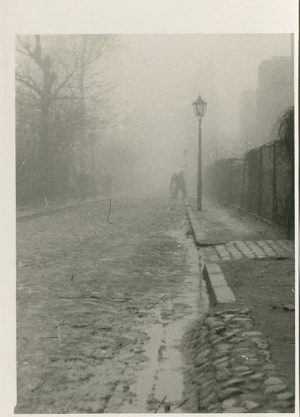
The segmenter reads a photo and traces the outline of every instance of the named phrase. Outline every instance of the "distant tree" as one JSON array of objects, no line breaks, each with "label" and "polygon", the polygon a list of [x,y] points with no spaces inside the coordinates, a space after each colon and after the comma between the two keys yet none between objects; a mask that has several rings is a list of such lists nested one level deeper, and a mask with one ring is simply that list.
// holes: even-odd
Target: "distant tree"
[{"label": "distant tree", "polygon": [[75,59],[67,69],[65,66],[64,76],[58,75],[58,71],[55,71],[52,56],[43,49],[40,35],[35,35],[34,40],[18,37],[19,46],[18,51],[29,58],[36,66],[32,71],[28,71],[29,67],[25,65],[19,65],[16,71],[16,80],[21,83],[37,96],[39,101],[38,115],[39,155],[39,162],[40,166],[39,173],[39,178],[34,179],[38,184],[39,197],[45,197],[52,194],[52,171],[51,163],[52,149],[50,128],[51,120],[51,107],[54,101],[61,98],[60,94],[77,70],[78,64]]},{"label": "distant tree", "polygon": [[[110,48],[113,42],[113,37],[106,35],[86,35],[44,36],[37,35],[33,36],[17,36],[17,50],[19,54],[17,60],[16,75],[17,85],[16,89],[17,167],[18,182],[25,183],[23,173],[33,172],[25,178],[30,182],[37,196],[41,199],[54,193],[67,186],[68,179],[74,166],[78,162],[78,171],[86,171],[89,164],[88,157],[93,151],[91,132],[96,140],[99,136],[99,131],[110,124],[114,117],[113,112],[104,110],[109,94],[117,84],[105,79],[105,68],[101,67],[104,61],[103,56]],[[31,187],[25,185],[26,191]],[[35,152],[30,152],[35,147]]]},{"label": "distant tree", "polygon": [[[86,172],[88,167],[93,167],[93,163],[89,159],[94,159],[94,145],[99,137],[99,132],[108,121],[104,116],[104,106],[107,100],[108,94],[115,88],[116,84],[110,81],[104,82],[104,75],[105,71],[101,71],[101,66],[103,55],[109,51],[114,41],[114,37],[107,35],[76,35],[68,38],[69,44],[78,62],[78,71],[73,86],[76,91],[77,88],[79,99],[78,103],[79,109],[79,121],[80,127],[79,131],[80,159],[80,172]],[[95,171],[90,174],[95,177]],[[109,119],[113,116],[110,114]]]}]

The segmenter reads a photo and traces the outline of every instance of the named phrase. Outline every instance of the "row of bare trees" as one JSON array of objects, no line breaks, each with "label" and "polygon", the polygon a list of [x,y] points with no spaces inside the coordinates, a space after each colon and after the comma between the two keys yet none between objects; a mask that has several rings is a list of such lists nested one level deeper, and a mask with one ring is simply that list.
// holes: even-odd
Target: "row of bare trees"
[{"label": "row of bare trees", "polygon": [[32,36],[18,36],[16,40],[17,53],[16,58],[16,136],[17,200],[19,204],[54,198],[58,196],[90,190],[95,194],[95,172],[94,147],[103,130],[114,123],[116,116],[109,107],[110,94],[117,84],[117,75],[110,75],[113,71],[109,67],[109,56],[114,48],[115,38],[109,35],[36,35]]}]

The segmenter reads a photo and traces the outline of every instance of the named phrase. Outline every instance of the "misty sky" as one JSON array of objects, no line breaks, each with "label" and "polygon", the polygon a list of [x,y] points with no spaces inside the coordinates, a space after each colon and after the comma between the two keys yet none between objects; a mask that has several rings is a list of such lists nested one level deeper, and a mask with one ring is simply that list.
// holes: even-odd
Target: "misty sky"
[{"label": "misty sky", "polygon": [[290,35],[284,34],[243,35],[227,34],[225,35],[121,35],[117,53],[121,77],[120,85],[115,92],[115,97],[133,117],[125,125],[120,127],[120,133],[128,143],[139,149],[143,158],[141,165],[147,175],[168,176],[172,171],[184,168],[183,150],[188,147],[191,166],[197,147],[197,124],[192,107],[192,103],[200,93],[204,100],[208,102],[207,112],[203,122],[203,134],[204,152],[208,143],[217,136],[221,149],[228,144],[228,149],[236,141],[238,133],[240,95],[243,91],[257,88],[257,69],[262,60],[277,56],[290,56],[291,46]]}]

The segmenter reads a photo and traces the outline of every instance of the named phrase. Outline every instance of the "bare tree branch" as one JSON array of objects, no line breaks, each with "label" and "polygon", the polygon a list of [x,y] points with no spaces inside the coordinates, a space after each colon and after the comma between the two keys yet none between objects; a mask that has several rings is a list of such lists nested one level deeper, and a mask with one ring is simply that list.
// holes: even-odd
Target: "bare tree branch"
[{"label": "bare tree branch", "polygon": [[71,99],[78,100],[82,98],[78,96],[74,96],[70,95],[71,96],[59,96],[54,99],[57,100],[73,100]]},{"label": "bare tree branch", "polygon": [[35,50],[37,51],[32,51],[29,43],[25,43],[21,38],[20,36],[17,36],[17,38],[22,47],[27,51],[28,56],[32,58],[40,67],[41,65],[41,60],[40,62],[41,56],[40,43],[40,39],[39,35],[37,35],[35,36],[36,42],[36,46]]},{"label": "bare tree branch", "polygon": [[35,87],[39,92],[39,94],[42,94],[42,89],[30,75],[25,75],[18,73],[17,74],[18,78],[22,78],[24,81],[24,79],[31,83],[33,87]]},{"label": "bare tree branch", "polygon": [[30,57],[30,55],[24,51],[20,50],[21,49],[16,49],[16,51],[28,57]]},{"label": "bare tree branch", "polygon": [[36,83],[35,83],[30,80],[30,77],[25,77],[18,74],[16,74],[16,80],[22,83],[33,90],[40,96],[41,96],[42,92],[42,90],[38,87]]},{"label": "bare tree branch", "polygon": [[55,98],[56,98],[58,94],[64,87],[72,77],[75,73],[78,67],[77,62],[76,63],[74,69],[67,75],[65,79],[57,88],[53,95],[54,97]]}]

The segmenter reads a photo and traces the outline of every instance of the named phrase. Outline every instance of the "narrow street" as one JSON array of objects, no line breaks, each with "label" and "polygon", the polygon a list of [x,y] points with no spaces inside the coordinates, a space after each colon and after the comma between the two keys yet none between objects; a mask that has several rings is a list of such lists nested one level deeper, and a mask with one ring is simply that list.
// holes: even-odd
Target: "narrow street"
[{"label": "narrow street", "polygon": [[[4,260],[16,267],[16,297],[17,395],[12,399],[14,412],[19,414],[116,413],[288,413],[297,411],[295,357],[298,348],[296,328],[298,287],[295,277],[295,259],[298,247],[295,237],[298,219],[295,215],[295,127],[294,78],[296,45],[293,32],[243,33],[232,31],[173,33],[99,32],[89,33],[53,32],[18,34],[15,43],[15,141],[12,154],[15,159],[13,203],[16,211],[16,243]],[[7,322],[12,313],[3,314],[5,325],[4,342],[14,330]],[[6,294],[15,281],[10,278],[2,283]],[[9,205],[9,220],[15,214]],[[7,222],[8,231],[15,229]]]},{"label": "narrow street", "polygon": [[164,407],[169,411],[180,412],[184,387],[180,341],[189,324],[201,315],[207,307],[207,300],[200,290],[197,255],[191,238],[186,237],[187,226],[182,202],[159,199],[130,199],[120,198],[112,201],[112,211],[108,219],[109,201],[99,201],[93,204],[18,223],[17,228],[17,345],[18,374],[17,379],[18,401],[15,412],[22,413],[153,412]]}]

